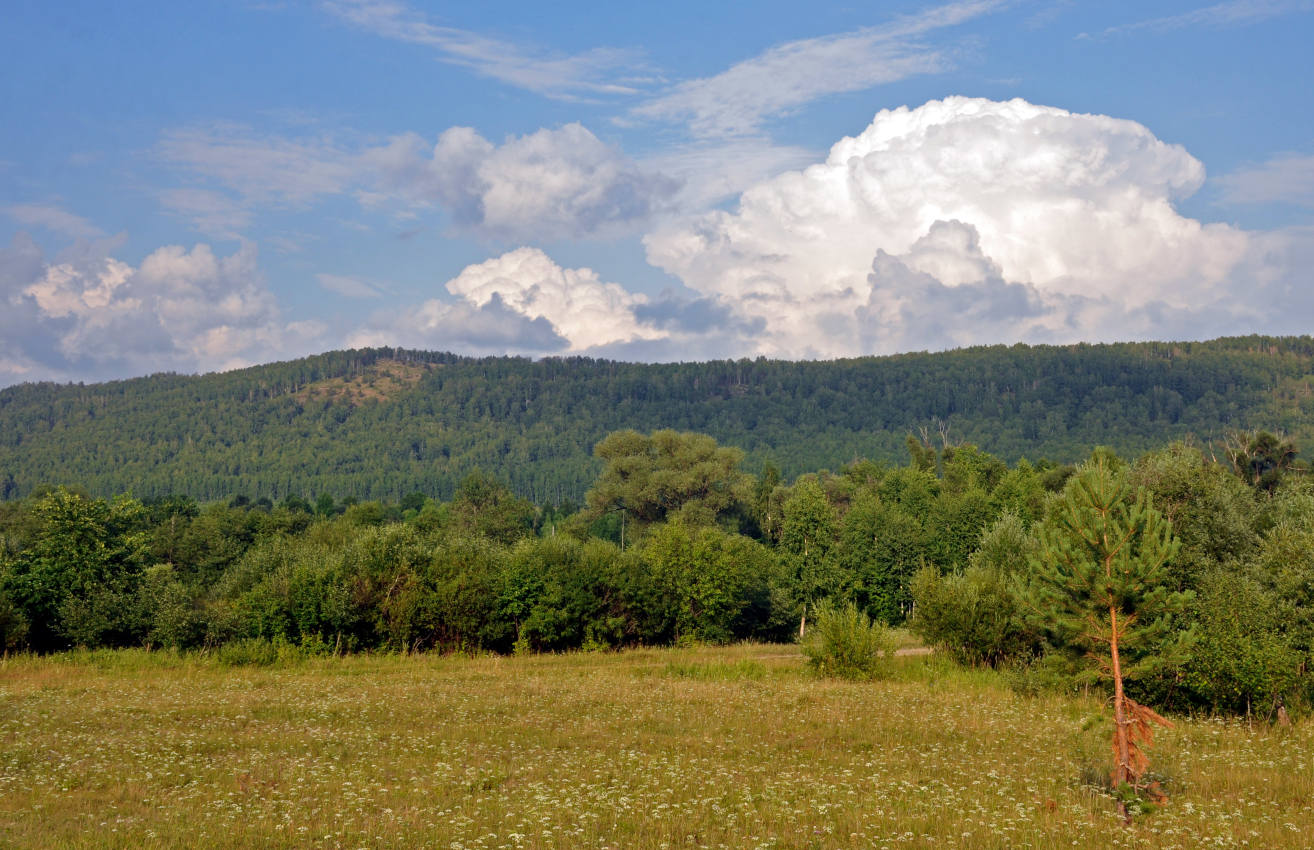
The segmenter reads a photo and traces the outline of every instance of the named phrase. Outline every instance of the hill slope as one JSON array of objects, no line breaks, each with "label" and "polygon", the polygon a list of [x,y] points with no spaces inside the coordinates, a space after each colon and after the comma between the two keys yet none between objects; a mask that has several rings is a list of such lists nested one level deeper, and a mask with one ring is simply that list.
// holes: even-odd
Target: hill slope
[{"label": "hill slope", "polygon": [[684,364],[639,364],[583,359],[466,358],[448,354],[386,349],[337,352],[225,373],[194,376],[167,374],[94,385],[25,384],[0,390],[0,497],[17,498],[42,483],[77,483],[100,495],[130,490],[140,498],[178,492],[202,499],[319,494],[393,499],[415,490],[446,497],[463,475],[478,466],[534,500],[579,499],[599,470],[590,449],[606,432],[621,428],[698,430],[746,450],[750,470],[770,459],[789,476],[862,458],[903,461],[905,435],[942,419],[954,441],[970,441],[1011,461],[1021,457],[1076,460],[1100,443],[1131,455],[1187,435],[1206,441],[1235,428],[1284,429],[1306,446],[1314,435],[1314,338],[1243,337],[1195,343],[991,347],[822,362],[747,360]]}]

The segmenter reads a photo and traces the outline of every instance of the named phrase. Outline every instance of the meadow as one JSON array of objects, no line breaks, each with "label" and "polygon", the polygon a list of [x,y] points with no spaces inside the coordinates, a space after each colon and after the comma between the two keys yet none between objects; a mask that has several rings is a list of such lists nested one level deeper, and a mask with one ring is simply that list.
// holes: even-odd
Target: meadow
[{"label": "meadow", "polygon": [[898,657],[887,680],[863,684],[815,679],[794,645],[737,646],[529,656],[370,655],[294,660],[267,666],[229,666],[212,657],[131,650],[9,657],[0,662],[0,845],[6,848],[299,847],[350,848],[897,848],[1308,847],[1314,845],[1314,722],[1280,728],[1246,720],[1181,719],[1158,735],[1151,765],[1171,796],[1162,808],[1124,828],[1112,800],[1089,784],[1109,764],[1107,711],[1096,697],[1016,694],[998,673],[963,670],[932,656]]}]

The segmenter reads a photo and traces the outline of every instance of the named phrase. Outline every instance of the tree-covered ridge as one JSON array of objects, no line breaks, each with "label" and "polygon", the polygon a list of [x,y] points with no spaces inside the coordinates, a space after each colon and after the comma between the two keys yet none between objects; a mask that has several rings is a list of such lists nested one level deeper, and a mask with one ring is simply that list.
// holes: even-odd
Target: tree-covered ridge
[{"label": "tree-covered ridge", "polygon": [[866,458],[893,461],[903,457],[905,434],[944,426],[954,441],[968,441],[1002,458],[1037,457],[1076,461],[1098,442],[1132,456],[1176,438],[1217,439],[1230,430],[1260,427],[1282,429],[1301,442],[1314,436],[1314,339],[1253,336],[1192,343],[988,347],[820,362],[749,360],[670,364],[638,364],[580,358],[470,358],[449,354],[391,349],[344,351],[206,376],[163,375],[94,385],[25,384],[0,390],[0,497],[20,498],[44,483],[76,482],[98,496],[129,491],[141,497],[183,493],[198,499],[321,494],[395,500],[413,490],[448,499],[465,474],[480,468],[537,503],[580,499],[601,468],[590,449],[608,432],[623,428],[693,430],[744,449],[747,469],[774,462],[786,476]]}]

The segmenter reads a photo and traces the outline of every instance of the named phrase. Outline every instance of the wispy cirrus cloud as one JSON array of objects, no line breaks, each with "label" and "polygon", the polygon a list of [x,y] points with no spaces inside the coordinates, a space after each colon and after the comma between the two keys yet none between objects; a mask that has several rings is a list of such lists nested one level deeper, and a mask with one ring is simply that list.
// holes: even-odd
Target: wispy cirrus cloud
[{"label": "wispy cirrus cloud", "polygon": [[[1106,36],[1135,31],[1164,31],[1195,27],[1218,27],[1253,23],[1295,13],[1314,11],[1314,0],[1230,0],[1175,15],[1157,17],[1128,24],[1109,27],[1096,34]],[[1078,37],[1091,37],[1086,32]]]},{"label": "wispy cirrus cloud", "polygon": [[315,277],[320,286],[327,290],[349,298],[376,298],[381,297],[389,291],[384,286],[369,280],[359,277],[326,273],[317,273]]},{"label": "wispy cirrus cloud", "polygon": [[157,148],[159,156],[172,165],[198,173],[219,182],[249,201],[303,204],[319,196],[341,193],[353,182],[355,175],[354,155],[328,137],[295,139],[256,131],[249,126],[227,123],[179,128],[165,132]]},{"label": "wispy cirrus cloud", "polygon": [[250,225],[252,218],[251,212],[229,196],[219,192],[197,188],[169,188],[158,193],[159,200],[167,210],[191,220],[195,230],[214,237],[228,239],[235,238]]},{"label": "wispy cirrus cloud", "polygon": [[1215,181],[1223,188],[1223,201],[1231,203],[1256,204],[1279,202],[1314,208],[1314,155],[1305,155],[1294,153],[1285,153],[1274,157],[1263,163],[1220,177]]},{"label": "wispy cirrus cloud", "polygon": [[320,5],[324,11],[352,26],[384,38],[424,46],[435,50],[439,60],[516,87],[554,98],[568,100],[592,97],[637,94],[646,79],[641,56],[638,51],[613,48],[597,48],[574,54],[564,54],[532,49],[462,29],[434,24],[421,12],[394,0],[327,0]]},{"label": "wispy cirrus cloud", "polygon": [[816,99],[831,94],[858,91],[917,75],[944,71],[953,66],[952,52],[926,43],[919,37],[996,11],[1007,4],[1001,0],[970,0],[932,8],[916,15],[900,17],[884,25],[780,44],[711,77],[685,81],[630,110],[630,119],[687,123],[694,135],[705,138],[738,136],[756,133],[766,119],[788,113]]},{"label": "wispy cirrus cloud", "polygon": [[55,204],[45,203],[11,204],[0,209],[4,214],[25,227],[38,227],[78,239],[97,239],[104,236],[104,232],[86,219],[68,211]]}]

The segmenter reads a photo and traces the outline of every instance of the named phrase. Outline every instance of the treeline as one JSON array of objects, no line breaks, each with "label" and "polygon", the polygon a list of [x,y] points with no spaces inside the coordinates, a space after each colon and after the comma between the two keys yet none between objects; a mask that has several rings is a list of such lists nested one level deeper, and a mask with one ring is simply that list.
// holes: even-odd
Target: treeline
[{"label": "treeline", "polygon": [[[0,643],[6,651],[139,646],[239,653],[458,650],[531,651],[794,638],[821,604],[852,603],[875,620],[905,623],[962,663],[999,666],[1032,683],[1077,681],[1076,637],[1064,636],[1031,591],[1049,568],[1044,542],[1058,539],[1074,499],[1074,466],[1022,461],[1012,466],[969,444],[936,446],[909,436],[903,465],[863,460],[786,482],[770,465],[754,476],[742,471],[743,452],[695,433],[620,431],[595,447],[601,470],[581,507],[537,507],[484,474],[468,475],[448,502],[414,493],[397,502],[245,498],[203,506],[186,497],[104,499],[61,487],[0,505]],[[1314,489],[1290,441],[1263,432],[1233,436],[1221,458],[1178,442],[1127,463],[1105,448],[1093,456],[1171,526],[1170,557],[1153,580],[1180,605],[1163,630],[1125,649],[1136,695],[1159,706],[1265,712],[1309,702],[1314,634]]]},{"label": "treeline", "polygon": [[695,430],[744,449],[752,469],[770,461],[789,478],[863,457],[898,464],[908,431],[973,444],[1011,462],[1025,456],[1076,462],[1097,442],[1132,457],[1177,439],[1215,440],[1231,431],[1264,425],[1308,443],[1314,436],[1314,339],[1253,337],[1191,343],[992,347],[823,362],[749,360],[678,364],[633,364],[578,358],[479,358],[393,349],[336,352],[294,361],[205,376],[164,375],[93,385],[26,384],[0,390],[0,499],[24,498],[44,486],[72,479],[99,498],[130,491],[142,500],[182,494],[201,501],[314,494],[393,502],[414,491],[448,502],[465,476],[480,468],[534,503],[578,501],[603,468],[589,450],[609,432],[622,428]]}]

